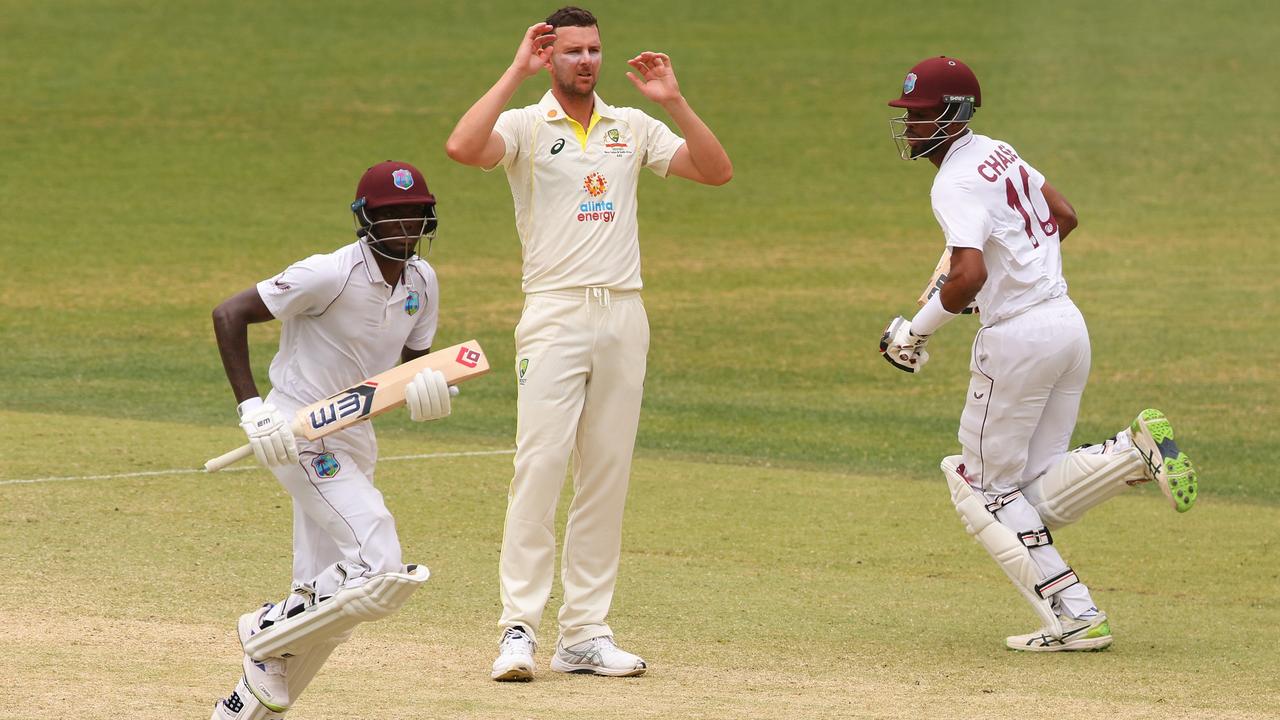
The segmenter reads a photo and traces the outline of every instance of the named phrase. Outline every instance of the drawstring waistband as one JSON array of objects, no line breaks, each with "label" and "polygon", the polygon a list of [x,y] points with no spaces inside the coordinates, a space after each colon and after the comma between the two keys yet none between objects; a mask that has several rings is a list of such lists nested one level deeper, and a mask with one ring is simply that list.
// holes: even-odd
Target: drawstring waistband
[{"label": "drawstring waistband", "polygon": [[614,301],[623,301],[639,298],[640,294],[639,290],[617,290],[604,287],[590,286],[585,287],[529,293],[527,297],[542,297],[570,301],[580,301],[590,305],[597,305],[608,310]]}]

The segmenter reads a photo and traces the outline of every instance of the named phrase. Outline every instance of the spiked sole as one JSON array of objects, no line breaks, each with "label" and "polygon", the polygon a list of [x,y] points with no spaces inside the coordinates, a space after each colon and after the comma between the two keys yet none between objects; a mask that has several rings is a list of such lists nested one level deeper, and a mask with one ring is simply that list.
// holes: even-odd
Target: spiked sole
[{"label": "spiked sole", "polygon": [[1145,409],[1134,421],[1131,427],[1135,445],[1143,457],[1149,470],[1176,511],[1186,513],[1194,504],[1198,495],[1198,475],[1189,457],[1179,449],[1175,441],[1171,424],[1161,411],[1154,409]]},{"label": "spiked sole", "polygon": [[490,675],[493,680],[501,682],[527,682],[533,680],[533,667],[524,665],[518,665],[509,668],[502,672]]}]

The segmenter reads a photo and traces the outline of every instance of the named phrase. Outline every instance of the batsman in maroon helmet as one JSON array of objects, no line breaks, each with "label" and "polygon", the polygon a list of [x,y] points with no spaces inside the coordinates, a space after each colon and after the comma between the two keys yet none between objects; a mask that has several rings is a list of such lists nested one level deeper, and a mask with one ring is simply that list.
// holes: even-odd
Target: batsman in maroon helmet
[{"label": "batsman in maroon helmet", "polygon": [[[417,254],[423,239],[429,244],[437,229],[436,201],[420,171],[408,163],[387,161],[370,167],[359,180],[352,206],[357,240],[331,253],[310,256],[222,302],[212,314],[218,346],[238,407],[239,421],[260,463],[269,468],[293,500],[293,588],[282,601],[264,605],[241,616],[237,628],[242,647],[253,635],[271,628],[299,633],[308,649],[281,657],[242,657],[242,676],[233,692],[214,706],[213,720],[258,720],[277,718],[291,706],[335,648],[351,634],[292,626],[354,598],[351,604],[390,613],[428,576],[424,567],[404,564],[393,518],[373,482],[377,450],[372,423],[359,423],[315,441],[293,436],[289,421],[299,409],[360,383],[364,379],[429,352],[438,325],[439,293],[435,270]],[[406,405],[414,421],[436,420],[451,414],[450,389],[439,371],[423,370],[406,389]],[[270,364],[271,391],[263,400],[251,372],[247,339],[247,325],[276,319],[282,321],[279,350]],[[389,605],[380,594],[390,588],[396,600]],[[364,597],[362,589],[378,588],[379,597]]]},{"label": "batsman in maroon helmet", "polygon": [[881,352],[891,365],[909,373],[919,373],[930,357],[925,348],[934,332],[976,302],[982,322],[972,346],[970,382],[958,433],[963,454],[944,458],[942,465],[956,508],[968,532],[989,552],[1038,615],[1042,628],[1005,639],[1010,649],[1035,651],[1098,650],[1113,642],[1107,615],[1099,610],[1089,590],[1057,550],[1051,531],[1078,520],[1086,511],[1137,483],[1157,481],[1174,510],[1185,512],[1196,501],[1197,477],[1188,457],[1174,444],[1172,426],[1160,410],[1144,409],[1130,425],[1105,442],[1068,451],[1090,367],[1090,343],[1084,319],[1069,296],[1062,268],[1061,243],[1078,225],[1074,207],[1010,143],[975,133],[969,128],[983,97],[974,72],[958,59],[944,56],[923,60],[905,75],[900,96],[888,104],[906,111],[891,123],[902,159],[926,159],[938,169],[931,190],[932,207],[950,253],[950,269],[942,283],[910,321],[900,316],[891,321],[881,339]]}]

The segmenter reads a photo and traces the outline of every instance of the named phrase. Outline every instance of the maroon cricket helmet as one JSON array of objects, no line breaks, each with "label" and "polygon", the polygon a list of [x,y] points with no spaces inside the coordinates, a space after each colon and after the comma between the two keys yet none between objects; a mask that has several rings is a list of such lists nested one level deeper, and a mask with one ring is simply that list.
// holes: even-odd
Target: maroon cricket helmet
[{"label": "maroon cricket helmet", "polygon": [[418,169],[409,163],[388,160],[370,167],[359,180],[352,209],[362,208],[376,208],[390,205],[413,204],[435,205],[436,199],[430,192],[424,177]]},{"label": "maroon cricket helmet", "polygon": [[957,58],[938,56],[921,61],[910,70],[904,79],[901,97],[889,102],[889,106],[907,109],[921,109],[938,108],[968,101],[976,108],[981,106],[981,92],[979,82],[971,69]]}]

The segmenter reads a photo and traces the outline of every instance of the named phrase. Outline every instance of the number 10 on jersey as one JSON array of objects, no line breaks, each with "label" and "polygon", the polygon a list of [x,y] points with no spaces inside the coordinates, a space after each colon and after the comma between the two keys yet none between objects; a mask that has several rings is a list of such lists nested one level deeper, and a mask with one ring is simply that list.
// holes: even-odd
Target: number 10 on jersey
[{"label": "number 10 on jersey", "polygon": [[1021,181],[1021,193],[1010,176],[1005,179],[1007,202],[1009,206],[1020,214],[1023,219],[1026,235],[1031,241],[1033,247],[1038,248],[1040,244],[1033,229],[1033,216],[1045,240],[1055,237],[1058,232],[1058,225],[1040,189],[1035,187],[1035,195],[1046,208],[1046,219],[1041,219],[1032,196],[1029,173],[1025,165],[1020,164],[1018,169]]}]

